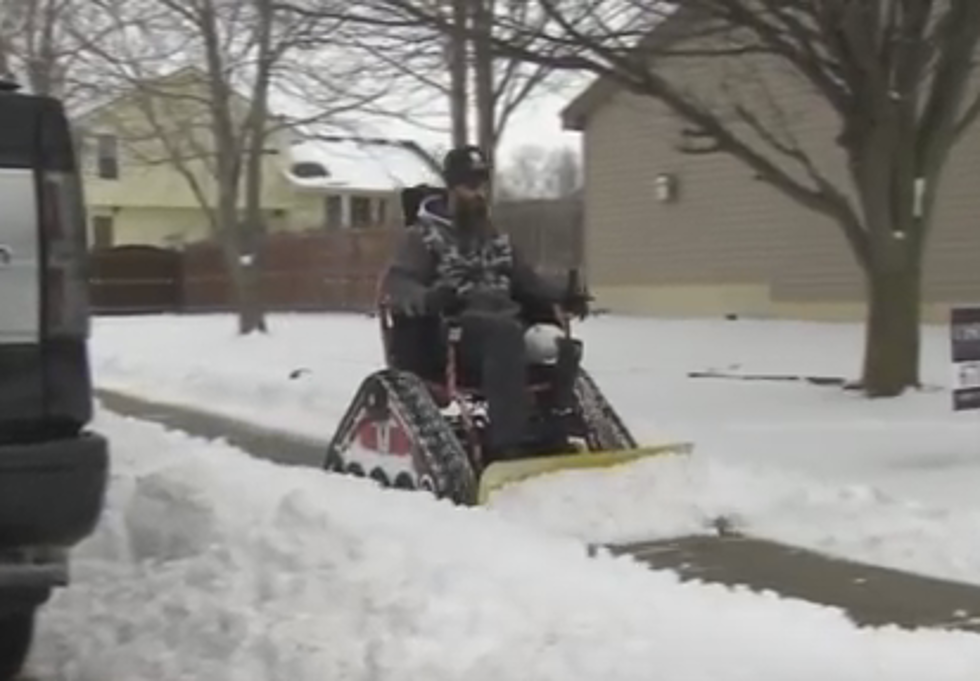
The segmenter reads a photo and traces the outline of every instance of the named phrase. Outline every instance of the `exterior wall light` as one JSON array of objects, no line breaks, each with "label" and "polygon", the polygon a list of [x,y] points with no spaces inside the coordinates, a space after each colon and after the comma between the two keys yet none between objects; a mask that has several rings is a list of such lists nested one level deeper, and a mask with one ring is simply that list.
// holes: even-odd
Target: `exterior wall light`
[{"label": "exterior wall light", "polygon": [[678,192],[678,181],[676,175],[669,173],[659,173],[655,179],[655,195],[658,202],[665,203],[676,201]]}]

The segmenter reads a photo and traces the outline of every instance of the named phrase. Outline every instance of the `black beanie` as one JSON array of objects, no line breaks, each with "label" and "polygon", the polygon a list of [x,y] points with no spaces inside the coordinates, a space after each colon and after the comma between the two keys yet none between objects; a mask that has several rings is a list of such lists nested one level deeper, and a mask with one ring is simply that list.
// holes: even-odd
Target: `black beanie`
[{"label": "black beanie", "polygon": [[468,183],[473,180],[486,181],[490,179],[490,166],[483,152],[479,147],[472,145],[467,145],[452,149],[446,155],[443,162],[443,176],[446,186],[451,188],[456,185]]}]

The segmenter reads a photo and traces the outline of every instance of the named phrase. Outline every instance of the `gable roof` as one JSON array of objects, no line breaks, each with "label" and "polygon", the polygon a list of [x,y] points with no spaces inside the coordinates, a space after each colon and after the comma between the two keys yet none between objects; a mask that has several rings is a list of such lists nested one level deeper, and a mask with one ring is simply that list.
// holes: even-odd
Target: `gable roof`
[{"label": "gable roof", "polygon": [[[589,117],[615,95],[626,87],[623,83],[608,75],[601,75],[595,79],[560,112],[563,130],[584,131]],[[663,47],[685,36],[684,29],[703,18],[703,14],[687,5],[674,4],[661,22],[635,47],[638,51],[646,48]]]},{"label": "gable roof", "polygon": [[163,74],[149,77],[129,83],[126,87],[114,90],[104,96],[93,100],[71,112],[71,119],[78,121],[89,119],[103,111],[116,105],[137,93],[142,86],[161,86],[174,81],[178,81],[186,77],[192,79],[200,79],[206,83],[207,75],[200,67],[193,65],[187,65]]},{"label": "gable roof", "polygon": [[607,102],[622,86],[607,76],[600,76],[595,79],[560,112],[563,129],[581,132],[585,130],[588,119],[594,111]]}]

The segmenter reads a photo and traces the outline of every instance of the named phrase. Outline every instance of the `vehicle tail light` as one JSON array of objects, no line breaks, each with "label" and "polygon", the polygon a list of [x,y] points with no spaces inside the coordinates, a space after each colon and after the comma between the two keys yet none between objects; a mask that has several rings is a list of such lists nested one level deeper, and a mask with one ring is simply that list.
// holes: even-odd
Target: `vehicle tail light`
[{"label": "vehicle tail light", "polygon": [[88,335],[87,255],[84,215],[81,200],[80,181],[74,173],[44,172],[42,183],[40,214],[42,232],[45,236],[45,289],[44,319],[47,335],[55,337],[83,337]]}]

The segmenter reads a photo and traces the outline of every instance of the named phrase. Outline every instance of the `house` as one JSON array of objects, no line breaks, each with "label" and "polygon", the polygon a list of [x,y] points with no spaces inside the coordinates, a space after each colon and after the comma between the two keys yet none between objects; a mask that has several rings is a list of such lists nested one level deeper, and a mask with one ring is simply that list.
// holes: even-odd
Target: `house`
[{"label": "house", "polygon": [[[679,316],[730,315],[830,320],[855,320],[864,318],[864,279],[838,226],[754,178],[749,168],[726,154],[691,155],[678,150],[684,124],[656,99],[636,95],[601,77],[566,106],[561,115],[564,128],[582,132],[584,167],[584,270],[599,305],[625,313]],[[925,264],[923,316],[932,321],[947,321],[950,305],[980,303],[980,193],[976,192],[980,168],[980,124],[959,143],[944,175]],[[798,141],[828,177],[846,177],[843,155],[835,143],[836,119],[825,103],[792,74],[770,63],[759,76],[786,117]],[[712,91],[725,68],[730,74],[735,59],[687,61],[684,86]]]},{"label": "house", "polygon": [[400,194],[401,188],[422,183],[438,186],[442,181],[439,165],[412,141],[334,136],[320,136],[314,139],[298,141],[289,145],[288,152],[289,165],[284,172],[291,185],[291,220],[296,228],[332,229],[363,228],[375,225],[390,225],[402,222]]},{"label": "house", "polygon": [[[90,244],[96,248],[135,244],[175,247],[212,237],[212,219],[218,196],[212,167],[215,159],[205,74],[191,66],[122,93],[106,102],[74,116],[73,121],[84,182]],[[421,182],[439,182],[436,165],[412,142],[332,137],[309,142],[298,140],[285,119],[272,115],[263,160],[262,206],[269,231],[300,231],[357,228],[386,224],[397,218],[399,188]],[[232,99],[232,114],[238,121],[247,112],[248,100],[237,94]],[[240,211],[245,207],[244,178],[238,196]]]}]

